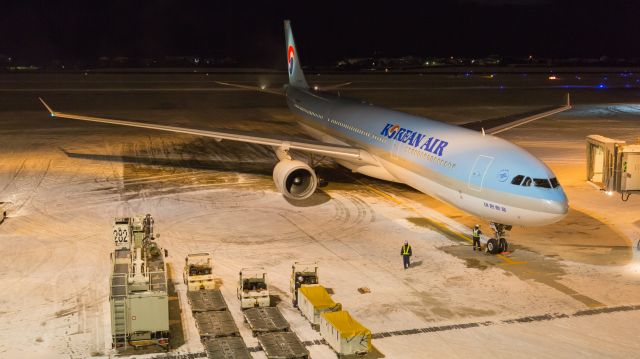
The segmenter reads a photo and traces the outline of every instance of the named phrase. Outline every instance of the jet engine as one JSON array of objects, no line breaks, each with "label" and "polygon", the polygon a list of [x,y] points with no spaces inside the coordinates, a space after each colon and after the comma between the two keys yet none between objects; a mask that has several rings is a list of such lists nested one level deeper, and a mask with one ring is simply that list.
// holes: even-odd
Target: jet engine
[{"label": "jet engine", "polygon": [[285,196],[294,200],[301,200],[310,197],[314,192],[317,186],[318,182],[316,175],[312,168],[306,164],[298,160],[282,159],[275,167],[273,173],[273,179],[278,190]]}]

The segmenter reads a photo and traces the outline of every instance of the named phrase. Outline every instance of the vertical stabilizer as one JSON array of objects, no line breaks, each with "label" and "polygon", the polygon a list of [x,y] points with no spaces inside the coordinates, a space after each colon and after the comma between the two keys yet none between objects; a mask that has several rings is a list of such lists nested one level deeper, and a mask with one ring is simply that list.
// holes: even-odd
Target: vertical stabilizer
[{"label": "vertical stabilizer", "polygon": [[285,29],[286,48],[287,58],[287,68],[289,80],[290,85],[297,87],[305,88],[309,87],[305,79],[299,59],[298,51],[295,45],[294,39],[289,19],[284,21]]}]

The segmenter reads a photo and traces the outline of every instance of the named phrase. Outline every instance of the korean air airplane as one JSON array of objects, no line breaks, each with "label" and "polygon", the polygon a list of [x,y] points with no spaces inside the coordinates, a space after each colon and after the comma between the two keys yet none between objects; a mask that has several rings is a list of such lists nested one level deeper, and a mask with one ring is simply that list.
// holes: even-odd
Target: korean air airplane
[{"label": "korean air airplane", "polygon": [[315,172],[308,163],[291,158],[289,151],[293,150],[330,157],[343,166],[355,172],[379,179],[403,183],[490,222],[497,238],[488,240],[487,251],[497,253],[507,249],[505,235],[512,225],[539,226],[556,222],[565,216],[568,210],[567,197],[552,171],[542,162],[521,147],[493,135],[520,125],[570,109],[568,95],[566,105],[524,115],[520,118],[507,118],[473,122],[458,126],[375,106],[365,102],[339,96],[310,87],[305,79],[289,21],[285,21],[286,54],[289,80],[283,91],[225,83],[220,84],[282,95],[301,126],[315,141],[302,139],[295,141],[270,136],[261,137],[238,132],[202,130],[57,112],[40,99],[53,117],[145,128],[269,146],[273,148],[279,160],[273,171],[273,179],[278,190],[291,200],[301,200],[313,195],[318,182]]}]

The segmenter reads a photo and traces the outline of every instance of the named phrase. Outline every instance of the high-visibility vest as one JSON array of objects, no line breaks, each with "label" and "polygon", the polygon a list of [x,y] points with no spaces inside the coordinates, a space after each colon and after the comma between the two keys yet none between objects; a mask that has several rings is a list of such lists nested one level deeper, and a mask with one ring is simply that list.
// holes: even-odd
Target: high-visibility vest
[{"label": "high-visibility vest", "polygon": [[411,246],[409,245],[403,245],[402,250],[402,254],[405,255],[409,255],[409,250],[410,252]]},{"label": "high-visibility vest", "polygon": [[480,229],[474,229],[473,232],[473,236],[474,238],[478,238],[480,237],[479,230]]}]

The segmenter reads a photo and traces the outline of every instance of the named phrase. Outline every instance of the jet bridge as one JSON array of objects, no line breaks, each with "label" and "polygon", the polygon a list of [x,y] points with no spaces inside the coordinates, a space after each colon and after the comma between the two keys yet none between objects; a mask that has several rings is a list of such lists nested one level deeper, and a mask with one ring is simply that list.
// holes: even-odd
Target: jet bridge
[{"label": "jet bridge", "polygon": [[640,138],[637,144],[627,144],[625,141],[613,139],[598,135],[589,135],[586,140],[587,170],[587,180],[599,187],[600,189],[610,195],[615,192],[620,193],[623,200],[626,201],[631,194],[640,193]]}]

